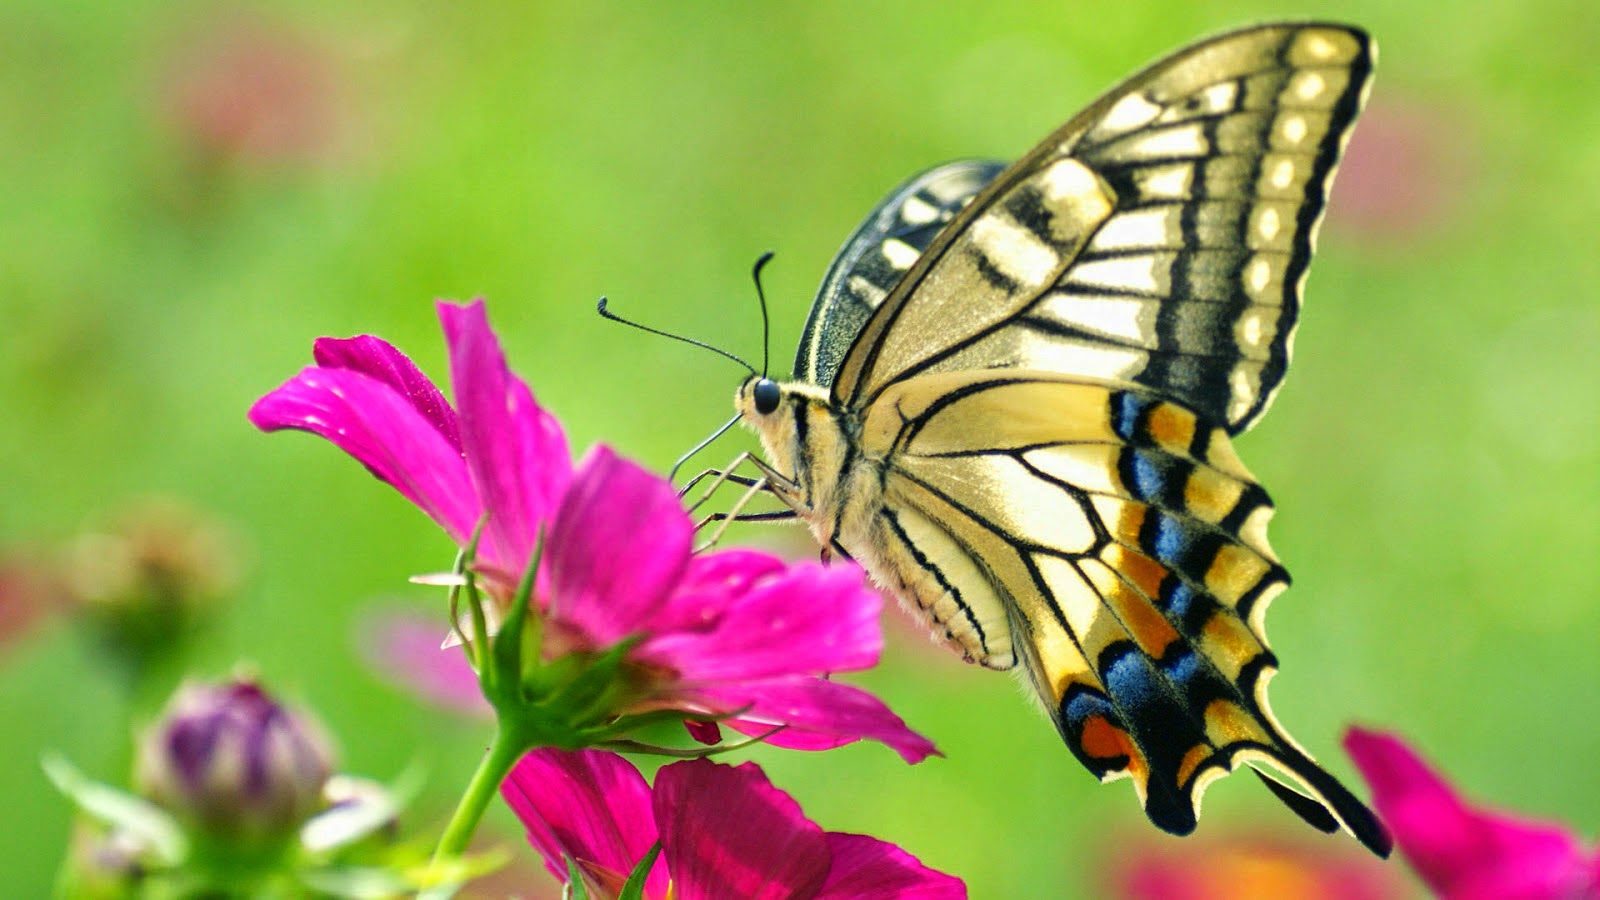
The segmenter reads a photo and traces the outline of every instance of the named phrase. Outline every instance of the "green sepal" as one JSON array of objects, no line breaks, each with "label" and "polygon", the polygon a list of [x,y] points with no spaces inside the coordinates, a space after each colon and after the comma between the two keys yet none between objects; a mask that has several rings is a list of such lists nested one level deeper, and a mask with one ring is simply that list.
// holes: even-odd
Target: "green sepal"
[{"label": "green sepal", "polygon": [[563,895],[566,900],[589,900],[587,889],[575,859],[570,856],[566,857],[568,880]]},{"label": "green sepal", "polygon": [[189,855],[190,847],[181,827],[174,817],[154,803],[114,787],[90,780],[63,757],[50,752],[41,758],[41,766],[54,785],[85,814],[135,838],[140,846],[147,849],[154,860],[165,866],[177,866]]},{"label": "green sepal", "polygon": [[632,871],[618,896],[618,900],[643,900],[646,882],[655,862],[661,851],[661,844],[658,839]]},{"label": "green sepal", "polygon": [[617,676],[626,657],[642,640],[642,636],[634,636],[622,640],[588,662],[550,701],[550,707],[562,720],[581,728],[593,721],[607,717],[619,692],[626,687],[617,685]]},{"label": "green sepal", "polygon": [[[481,686],[487,694],[493,675],[485,670],[486,648],[488,644],[488,630],[487,621],[470,567],[489,515],[485,513],[478,522],[467,544],[460,549],[452,566],[452,573],[462,579],[461,583],[450,590],[448,596],[451,627],[463,643],[474,671],[479,673]],[[459,603],[464,593],[472,623],[471,635],[462,633],[460,626]]]},{"label": "green sepal", "polygon": [[495,682],[493,696],[486,689],[486,697],[500,710],[507,702],[519,704],[523,701],[524,664],[538,668],[542,650],[542,616],[533,615],[533,628],[528,627],[532,595],[542,557],[544,539],[542,529],[537,537],[530,563],[524,572],[515,592],[510,609],[491,645],[491,668],[494,672]]}]

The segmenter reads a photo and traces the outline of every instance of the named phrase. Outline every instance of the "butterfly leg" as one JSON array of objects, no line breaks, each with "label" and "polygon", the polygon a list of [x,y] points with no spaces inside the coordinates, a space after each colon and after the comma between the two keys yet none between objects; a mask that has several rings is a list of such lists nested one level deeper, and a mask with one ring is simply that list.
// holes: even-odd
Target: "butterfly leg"
[{"label": "butterfly leg", "polygon": [[[692,477],[679,492],[679,497],[683,498],[698,484],[708,478],[712,479],[711,483],[686,510],[692,512],[700,507],[725,483],[732,483],[753,489],[759,484],[765,484],[764,490],[770,490],[781,497],[785,491],[794,492],[798,487],[792,480],[779,473],[757,457],[747,451],[739,454],[723,469],[707,469]],[[741,466],[747,465],[756,468],[762,477],[756,478],[735,474]]]},{"label": "butterfly leg", "polygon": [[[705,502],[723,483],[732,482],[745,486],[746,490],[727,512],[708,515],[695,525],[697,530],[712,522],[719,523],[709,539],[696,550],[703,551],[717,544],[732,521],[775,521],[791,519],[798,515],[791,500],[799,486],[751,453],[740,453],[723,471],[709,470],[696,476],[686,486],[685,491],[703,478],[714,477],[713,483],[689,509],[693,510]],[[744,508],[760,493],[771,493],[792,508],[780,511],[745,513]],[[752,478],[733,474],[740,466],[748,464],[761,472],[760,477]]]}]

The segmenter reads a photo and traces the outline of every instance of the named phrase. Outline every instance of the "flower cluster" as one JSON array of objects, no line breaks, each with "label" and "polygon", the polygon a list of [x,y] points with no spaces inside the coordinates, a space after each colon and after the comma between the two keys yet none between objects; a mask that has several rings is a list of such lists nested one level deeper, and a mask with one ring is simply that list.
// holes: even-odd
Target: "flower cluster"
[{"label": "flower cluster", "polygon": [[529,838],[552,873],[565,882],[574,868],[589,893],[618,897],[629,876],[642,876],[642,897],[681,900],[715,900],[732,897],[761,897],[776,900],[843,900],[863,897],[932,900],[966,897],[961,881],[928,868],[896,846],[866,836],[826,832],[806,818],[792,798],[773,786],[755,763],[727,766],[700,759],[663,766],[651,787],[634,767],[615,754],[595,751],[566,752],[546,749],[530,753],[516,765],[501,792],[527,828]]},{"label": "flower cluster", "polygon": [[[499,735],[440,846],[441,855],[463,850],[490,791],[512,770],[517,807],[534,835],[550,833],[537,817],[572,810],[535,785],[529,772],[565,770],[567,783],[602,777],[642,789],[643,781],[629,764],[596,751],[562,755],[553,750],[518,761],[530,748],[642,747],[627,736],[641,725],[667,717],[684,720],[697,740],[715,744],[722,725],[777,746],[818,751],[861,739],[879,740],[913,763],[936,751],[873,695],[830,678],[877,664],[881,599],[857,567],[791,563],[752,549],[694,553],[694,527],[669,483],[600,445],[573,464],[563,429],[509,369],[481,302],[438,306],[448,345],[454,404],[399,350],[375,336],[318,340],[311,365],[254,404],[249,419],[263,430],[298,429],[329,439],[431,516],[463,551],[451,585],[468,612],[456,622],[485,696],[496,713]],[[926,872],[905,854],[865,837],[824,835],[752,767],[731,768],[700,762],[668,766],[658,778],[656,792],[710,792],[682,808],[708,811],[735,798],[768,809],[783,797],[784,826],[811,850],[785,864],[806,869],[785,897],[842,896],[851,884],[894,884],[901,868]],[[664,861],[679,897],[746,895],[697,892],[707,844],[667,838],[673,822],[657,817]],[[640,857],[594,856],[592,847],[535,841],[564,877],[563,856],[625,875]],[[644,807],[624,805],[599,782],[586,781],[593,808],[642,822]],[[960,883],[940,874],[941,891],[917,896],[951,896]],[[866,865],[871,859],[894,859],[884,872]],[[621,888],[597,874],[596,889]],[[774,861],[762,857],[744,861],[758,868]]]}]

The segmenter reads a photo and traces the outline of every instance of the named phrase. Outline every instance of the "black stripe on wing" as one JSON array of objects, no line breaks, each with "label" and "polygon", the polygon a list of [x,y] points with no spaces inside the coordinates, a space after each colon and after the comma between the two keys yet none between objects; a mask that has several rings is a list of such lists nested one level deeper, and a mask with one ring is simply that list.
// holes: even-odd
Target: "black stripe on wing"
[{"label": "black stripe on wing", "polygon": [[824,387],[831,386],[846,351],[870,315],[945,226],[1005,165],[996,161],[962,160],[935,167],[919,174],[896,187],[871,212],[846,241],[826,272],[805,324],[795,360],[794,378]]}]

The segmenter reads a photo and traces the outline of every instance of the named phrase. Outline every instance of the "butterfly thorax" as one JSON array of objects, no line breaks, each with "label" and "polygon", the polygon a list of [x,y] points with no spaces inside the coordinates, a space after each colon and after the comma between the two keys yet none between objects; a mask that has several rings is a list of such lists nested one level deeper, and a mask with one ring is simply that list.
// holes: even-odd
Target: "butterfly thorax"
[{"label": "butterfly thorax", "polygon": [[799,382],[778,385],[778,408],[763,414],[756,402],[753,389],[760,379],[753,375],[742,384],[734,400],[744,425],[755,431],[761,440],[769,465],[781,478],[769,478],[774,494],[798,514],[823,546],[849,549],[861,535],[857,526],[863,514],[876,506],[878,493],[869,461],[862,458],[848,417],[839,415],[832,407],[825,389]]},{"label": "butterfly thorax", "polygon": [[[753,393],[759,378],[754,375],[741,386],[734,402],[745,424],[760,436],[770,468],[778,477],[769,477],[773,493],[796,512],[823,546],[843,551],[863,566],[875,584],[898,599],[907,610],[922,619],[935,636],[968,660],[996,669],[1010,669],[1016,662],[1005,625],[989,621],[987,630],[974,624],[951,596],[951,587],[928,569],[903,540],[884,530],[903,527],[904,522],[885,510],[884,474],[897,438],[880,423],[864,424],[862,415],[834,404],[826,389],[801,382],[778,385],[778,404],[763,414]],[[867,429],[887,432],[875,437],[863,433]]]}]

